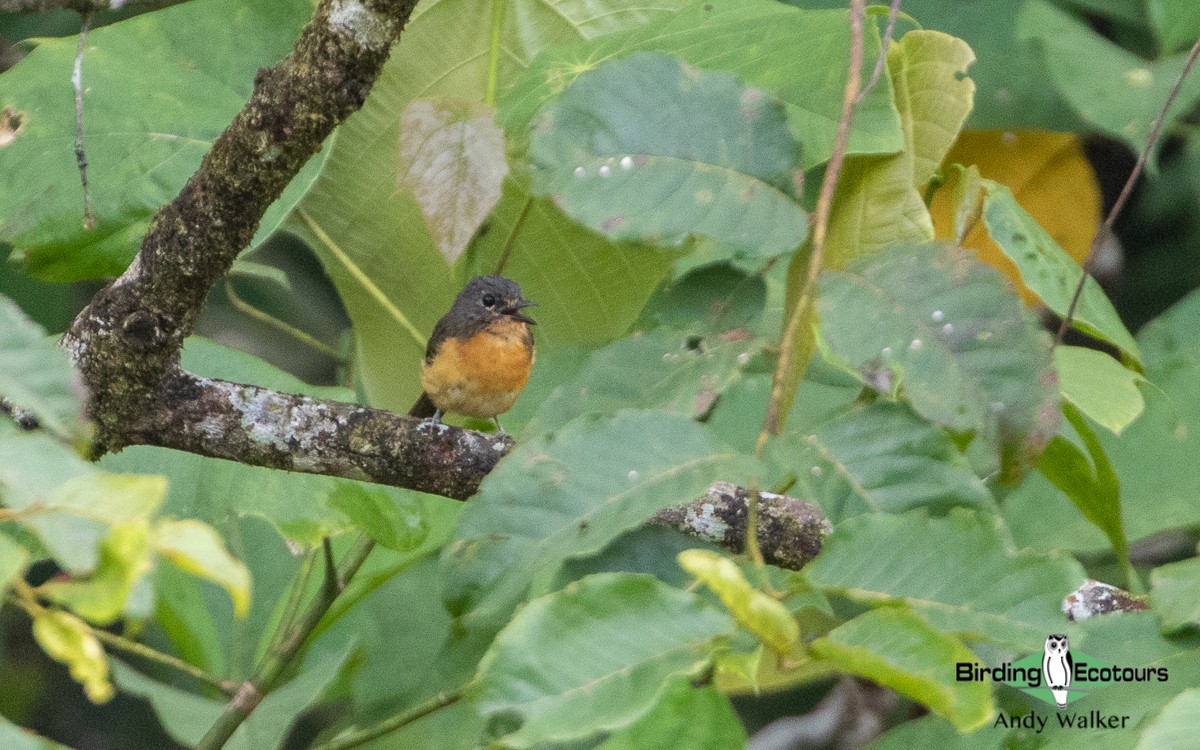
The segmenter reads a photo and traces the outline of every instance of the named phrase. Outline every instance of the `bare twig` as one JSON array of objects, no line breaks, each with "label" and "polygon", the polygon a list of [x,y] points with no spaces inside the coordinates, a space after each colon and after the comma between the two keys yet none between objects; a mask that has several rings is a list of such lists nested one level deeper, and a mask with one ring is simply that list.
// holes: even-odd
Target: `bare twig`
[{"label": "bare twig", "polygon": [[850,20],[851,34],[849,69],[834,147],[823,180],[816,208],[811,253],[809,258],[805,282],[791,311],[780,346],[780,351],[773,381],[770,400],[765,415],[763,427],[758,439],[757,452],[761,454],[769,435],[777,433],[779,429],[784,388],[794,355],[794,341],[811,303],[817,280],[821,270],[833,199],[848,146],[851,122],[861,82],[863,47],[863,28],[865,12],[865,0],[851,0]]},{"label": "bare twig", "polygon": [[1103,224],[1092,241],[1089,252],[1082,265],[1081,275],[1075,289],[1070,303],[1055,336],[1054,346],[1060,345],[1072,323],[1075,312],[1090,274],[1090,268],[1098,252],[1112,233],[1115,222],[1126,203],[1144,167],[1162,134],[1162,130],[1169,110],[1181,90],[1183,84],[1200,54],[1200,39],[1197,39],[1188,56],[1181,72],[1151,128],[1146,143],[1137,160],[1116,201],[1110,210]]},{"label": "bare twig", "polygon": [[91,628],[93,635],[103,643],[111,647],[172,668],[197,680],[216,688],[228,696],[234,696],[237,687],[235,682],[218,678],[183,660],[136,641],[131,640],[99,628]]},{"label": "bare twig", "polygon": [[88,190],[87,167],[83,137],[83,100],[82,65],[88,32],[93,18],[93,9],[81,10],[82,21],[77,43],[77,48],[71,81],[74,89],[75,103],[75,143],[74,150],[81,181],[83,208],[83,226],[89,230],[95,228],[96,222],[90,203]]},{"label": "bare twig", "polygon": [[889,47],[894,35],[895,25],[902,0],[892,0],[888,14],[885,32],[882,41],[880,52],[869,80],[855,99],[855,105],[860,104],[877,84],[886,64],[886,58]]}]

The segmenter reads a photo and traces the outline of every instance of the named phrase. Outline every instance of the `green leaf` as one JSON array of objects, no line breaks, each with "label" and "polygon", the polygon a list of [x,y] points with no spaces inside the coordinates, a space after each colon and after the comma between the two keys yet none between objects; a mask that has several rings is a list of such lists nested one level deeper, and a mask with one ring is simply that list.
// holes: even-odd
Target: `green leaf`
[{"label": "green leaf", "polygon": [[33,618],[32,632],[35,640],[48,656],[68,666],[71,677],[82,686],[89,700],[98,704],[105,703],[113,697],[113,688],[109,678],[109,670],[107,658],[101,644],[83,621],[67,612],[52,610],[43,610]]},{"label": "green leaf", "polygon": [[[496,272],[503,257],[503,273],[519,282],[526,297],[538,302],[538,345],[605,342],[623,334],[670,266],[671,258],[642,246],[613,243],[567,219],[549,200],[531,198],[526,180],[510,177],[503,185],[500,201],[456,267],[447,265],[414,196],[399,176],[402,114],[411,101],[443,96],[489,105],[541,49],[625,30],[669,14],[685,0],[658,2],[651,7],[632,7],[620,0],[556,3],[539,0],[442,0],[417,9],[362,109],[339,128],[321,174],[287,225],[315,250],[354,322],[358,366],[369,404],[405,412],[420,394],[419,369],[427,334],[448,308],[467,275]],[[497,18],[496,34],[490,24],[464,23],[463,18]]]},{"label": "green leaf", "polygon": [[115,524],[99,547],[99,563],[93,573],[86,578],[63,581],[52,580],[41,586],[41,591],[51,600],[65,605],[81,616],[94,623],[105,625],[115,621],[125,609],[136,584],[151,567],[148,542],[149,524],[143,521]]},{"label": "green leaf", "polygon": [[1059,413],[1048,336],[1035,325],[1001,274],[958,248],[936,244],[898,246],[843,271],[823,272],[817,304],[822,336],[832,354],[871,387],[887,395],[900,389],[919,415],[953,430],[973,432],[998,449],[1002,482],[1014,482],[1029,467],[1056,429]]},{"label": "green leaf", "polygon": [[40,425],[69,441],[85,441],[90,432],[83,416],[84,390],[78,376],[66,355],[45,333],[43,329],[27,317],[15,303],[0,294],[0,397],[27,411],[37,418]]},{"label": "green leaf", "polygon": [[[1099,35],[1084,22],[1042,0],[1032,0],[1023,5],[1017,17],[1016,33],[1019,39],[1036,41],[1041,47],[1051,81],[1082,119],[1126,143],[1136,152],[1143,150],[1152,125],[1184,67],[1186,54],[1182,53],[1153,62],[1146,61]],[[1167,113],[1163,126],[1169,131],[1175,120],[1188,112],[1200,97],[1200,77],[1190,76],[1184,81],[1180,94]]]},{"label": "green leaf", "polygon": [[534,192],[552,196],[568,215],[610,238],[676,247],[693,235],[703,235],[754,255],[778,255],[795,250],[807,234],[807,217],[798,200],[804,177],[800,146],[789,133],[784,106],[759,89],[744,86],[730,73],[701,71],[661,54],[637,53],[625,59],[606,61],[577,77],[565,91],[542,108],[533,125],[530,154]]},{"label": "green leaf", "polygon": [[912,158],[914,187],[921,188],[932,178],[953,144],[973,105],[976,83],[965,73],[976,57],[965,41],[939,31],[918,29],[909,32],[888,49],[888,67],[895,90],[895,99],[905,133],[906,147]]},{"label": "green leaf", "polygon": [[[290,681],[272,690],[238,728],[224,747],[230,750],[260,750],[279,747],[292,726],[307,707],[314,703],[341,672],[350,651],[341,651],[311,665]],[[225,709],[225,702],[208,699],[152,679],[131,668],[119,660],[113,660],[114,679],[123,692],[144,698],[149,701],[167,733],[179,743],[191,747],[197,744]]]},{"label": "green leaf", "polygon": [[1082,583],[1086,575],[1079,564],[1065,555],[1016,550],[997,519],[962,510],[952,510],[946,518],[930,518],[915,514],[900,515],[870,514],[844,521],[826,541],[822,552],[804,571],[812,584],[873,606],[905,602],[937,629],[967,637],[991,640],[1020,650],[1044,640],[1046,632],[1061,632],[1063,621],[1060,606],[1062,599]]},{"label": "green leaf", "polygon": [[706,652],[714,639],[733,631],[730,617],[706,604],[699,596],[671,588],[649,575],[601,574],[579,580],[563,590],[529,602],[497,637],[480,664],[472,698],[504,748],[523,748],[588,739],[629,726],[652,710],[674,677],[695,676],[710,662]]},{"label": "green leaf", "polygon": [[817,427],[806,436],[790,431],[769,446],[769,457],[780,471],[796,477],[798,496],[817,502],[833,522],[868,512],[900,512],[918,507],[941,510],[960,505],[996,510],[990,493],[946,432],[915,415],[907,405],[877,402],[866,405],[857,405]]},{"label": "green leaf", "polygon": [[471,239],[500,199],[502,184],[508,172],[502,133],[493,121],[491,108],[474,102],[443,97],[411,101],[403,111],[399,144],[400,178],[412,191],[440,251],[447,263],[453,264],[463,253]]},{"label": "green leaf", "polygon": [[709,412],[717,398],[743,375],[743,363],[762,346],[758,341],[735,341],[723,343],[715,337],[702,338],[695,347],[695,338],[677,331],[659,330],[623,339],[593,353],[576,378],[559,386],[546,397],[525,430],[527,436],[559,428],[582,413],[611,414],[623,408],[654,408],[688,417],[702,418]]},{"label": "green leaf", "polygon": [[[1194,333],[1200,329],[1200,294],[1193,293],[1140,330],[1137,340],[1144,357],[1147,379],[1158,387],[1146,390],[1146,411],[1118,436],[1102,431],[1098,437],[1121,483],[1122,513],[1129,540],[1137,540],[1166,529],[1200,525],[1200,466],[1195,459],[1200,453],[1200,391],[1195,387],[1200,378],[1200,342]],[[1028,482],[1006,499],[1003,512],[1019,544],[1042,549],[1057,548],[1076,551],[1104,551],[1109,545],[1104,536],[1096,532],[1062,493],[1033,474]]]},{"label": "green leaf", "polygon": [[0,745],[9,750],[71,750],[65,746],[53,741],[39,736],[10,722],[7,718],[0,717]]},{"label": "green leaf", "polygon": [[[1008,187],[989,180],[982,180],[985,190],[984,217],[989,234],[1004,253],[1016,266],[1025,285],[1040,297],[1044,304],[1060,316],[1065,316],[1082,272],[1078,264],[1019,204]],[[1088,277],[1073,316],[1073,325],[1087,334],[1114,345],[1141,366],[1141,354],[1132,336],[1125,327],[1112,304],[1094,278]]]},{"label": "green leaf", "polygon": [[246,566],[230,555],[222,539],[212,527],[197,520],[163,521],[155,526],[153,540],[155,551],[182,569],[194,575],[215,582],[228,592],[233,603],[235,617],[244,617],[249,611],[251,595],[251,585],[250,574]]},{"label": "green leaf", "polygon": [[329,506],[342,512],[380,544],[390,549],[401,551],[411,550],[423,542],[428,532],[428,527],[423,514],[424,509],[414,496],[404,495],[397,498],[381,490],[369,490],[360,485],[345,482],[339,484],[329,497]]},{"label": "green leaf", "polygon": [[811,648],[814,654],[831,661],[840,669],[893,689],[925,705],[934,713],[950,720],[959,731],[970,732],[983,726],[990,720],[995,710],[989,685],[984,682],[960,683],[955,681],[955,665],[960,662],[976,662],[974,655],[957,639],[940,632],[908,608],[886,607],[871,610],[848,621],[812,643]]},{"label": "green leaf", "polygon": [[255,261],[248,260],[244,256],[236,258],[228,274],[233,277],[252,279],[274,285],[284,292],[291,294],[294,290],[287,274],[282,268]]},{"label": "green leaf", "polygon": [[1195,746],[1196,734],[1195,716],[1200,715],[1200,688],[1191,688],[1180,693],[1170,700],[1142,733],[1137,744],[1137,750],[1186,750]]},{"label": "green leaf", "polygon": [[982,181],[978,167],[974,164],[964,167],[959,164],[952,165],[958,175],[953,192],[955,244],[961,245],[963,241],[982,215],[984,194]]},{"label": "green leaf", "polygon": [[996,730],[962,734],[948,721],[940,717],[930,715],[898,724],[889,730],[867,747],[871,750],[912,750],[912,748],[937,748],[941,750],[1002,750],[1009,747],[1006,743],[1008,736],[1005,732]]},{"label": "green leaf", "polygon": [[[804,147],[804,164],[809,167],[824,163],[832,152],[844,89],[849,48],[849,27],[846,11],[807,11],[764,0],[732,0],[721,3],[697,2],[665,17],[590,42],[548,50],[538,57],[500,103],[497,119],[511,139],[527,131],[538,110],[600,61],[626,57],[638,52],[655,52],[673,56],[699,70],[727,70],[748,85],[764,89],[785,104],[792,132]],[[893,153],[903,148],[903,138],[892,101],[890,82],[884,79],[856,109],[848,153]],[[880,50],[878,31],[869,24],[864,41],[865,64],[869,70]]]},{"label": "green leaf", "polygon": [[749,465],[744,459],[716,442],[705,428],[689,419],[659,412],[630,410],[608,419],[581,417],[556,432],[537,437],[515,449],[484,481],[477,496],[466,506],[442,561],[448,568],[445,596],[450,611],[484,627],[499,627],[531,588],[534,595],[544,593],[564,560],[598,552],[623,531],[639,526],[661,508],[696,499],[718,478],[736,482]]},{"label": "green leaf", "polygon": [[1152,608],[1162,619],[1162,626],[1165,631],[1175,631],[1190,625],[1200,624],[1200,557],[1167,564],[1156,567],[1151,573],[1151,599]]},{"label": "green leaf", "polygon": [[679,553],[677,558],[680,566],[715,592],[739,623],[756,635],[770,648],[780,654],[786,654],[798,639],[800,634],[797,622],[782,603],[753,587],[733,561],[719,553],[703,549],[690,549]]},{"label": "green leaf", "polygon": [[8,535],[0,533],[0,590],[6,589],[10,581],[24,573],[29,561],[29,554],[27,550]]},{"label": "green leaf", "polygon": [[1107,535],[1119,562],[1127,573],[1129,586],[1136,585],[1137,577],[1130,564],[1128,545],[1121,511],[1120,482],[1100,442],[1083,415],[1071,404],[1064,404],[1064,413],[1083,443],[1086,454],[1063,436],[1054,436],[1038,461],[1040,472],[1073,501],[1083,516]]},{"label": "green leaf", "polygon": [[[15,246],[14,258],[24,261],[28,270],[39,278],[62,281],[118,275],[132,258],[155,210],[175,197],[213,143],[250,96],[256,71],[285,57],[312,11],[310,2],[217,0],[208,3],[170,8],[100,28],[89,34],[82,69],[85,147],[88,164],[89,195],[97,224],[93,230],[84,227],[80,180],[72,145],[75,129],[74,103],[67,82],[76,52],[76,38],[40,39],[37,49],[6,74],[0,105],[16,112],[24,125],[10,145],[0,149],[0,240]],[[317,155],[265,215],[254,242],[264,241],[312,181],[324,157]]]},{"label": "green leaf", "polygon": [[596,750],[727,750],[746,747],[745,729],[726,696],[713,686],[694,687],[684,680],[676,680],[670,683],[658,702],[648,713],[628,727],[611,735]]},{"label": "green leaf", "polygon": [[1189,0],[1147,0],[1149,15],[1164,52],[1169,53],[1188,49],[1200,35],[1200,6]]},{"label": "green leaf", "polygon": [[1113,433],[1118,435],[1144,411],[1145,403],[1138,385],[1146,378],[1123,366],[1106,353],[1089,348],[1061,345],[1054,349],[1055,365],[1058,372],[1060,389],[1064,398],[1093,420]]}]

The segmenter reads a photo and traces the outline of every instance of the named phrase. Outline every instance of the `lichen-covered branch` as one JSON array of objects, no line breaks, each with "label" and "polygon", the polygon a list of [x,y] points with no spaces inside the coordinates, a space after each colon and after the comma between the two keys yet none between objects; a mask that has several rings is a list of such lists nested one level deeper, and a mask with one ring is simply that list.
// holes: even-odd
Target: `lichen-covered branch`
[{"label": "lichen-covered branch", "polygon": [[104,10],[119,10],[135,6],[156,9],[185,2],[187,0],[0,0],[0,13],[23,13],[44,12],[56,10],[73,10],[82,13]]},{"label": "lichen-covered branch", "polygon": [[[820,552],[824,539],[832,530],[832,526],[817,506],[786,496],[764,492],[759,492],[757,535],[764,561],[787,569],[798,570]],[[711,486],[704,497],[685,505],[664,509],[653,518],[654,523],[676,529],[736,553],[742,552],[746,537],[749,497],[749,490],[727,482],[718,482]]]},{"label": "lichen-covered branch", "polygon": [[[81,370],[91,395],[90,412],[97,426],[97,453],[116,450],[128,444],[175,438],[154,426],[170,416],[179,417],[170,423],[181,431],[184,414],[203,420],[199,412],[173,410],[172,400],[187,381],[178,377],[179,352],[184,338],[190,333],[211,285],[225,274],[240,251],[251,242],[263,214],[336,126],[361,106],[415,4],[415,0],[322,0],[289,56],[277,66],[259,71],[251,98],[219,138],[179,195],[156,214],[132,264],[122,276],[98,293],[74,321],[64,338],[64,345]],[[183,432],[195,435],[203,428],[198,421]],[[258,451],[247,462],[261,460]],[[194,402],[204,399],[193,391]]]},{"label": "lichen-covered branch", "polygon": [[427,492],[461,500],[474,494],[481,480],[512,447],[511,439],[439,424],[422,423],[419,419],[348,403],[323,400],[197,376],[176,369],[166,381],[163,406],[125,433],[126,442],[155,445],[260,466],[362,480]]}]

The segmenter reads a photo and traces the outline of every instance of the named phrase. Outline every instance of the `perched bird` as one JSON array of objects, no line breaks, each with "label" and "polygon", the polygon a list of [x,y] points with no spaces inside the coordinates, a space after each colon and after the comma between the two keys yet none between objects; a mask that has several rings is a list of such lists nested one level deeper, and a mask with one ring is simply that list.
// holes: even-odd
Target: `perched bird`
[{"label": "perched bird", "polygon": [[532,328],[536,321],[520,312],[534,303],[524,299],[519,286],[507,277],[492,275],[473,278],[457,296],[450,310],[436,324],[428,343],[421,370],[421,381],[424,392],[409,414],[439,423],[444,412],[452,412],[478,418],[493,418],[501,435],[504,431],[496,417],[511,408],[527,383],[535,357]]}]

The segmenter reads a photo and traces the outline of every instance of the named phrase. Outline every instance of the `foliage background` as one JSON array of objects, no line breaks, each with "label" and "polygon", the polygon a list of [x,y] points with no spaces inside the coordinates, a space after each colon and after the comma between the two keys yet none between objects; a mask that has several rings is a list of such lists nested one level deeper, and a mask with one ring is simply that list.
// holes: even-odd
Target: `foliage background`
[{"label": "foliage background", "polygon": [[[704,26],[701,7],[678,2],[656,9],[444,0],[421,5],[366,107],[342,128],[265,219],[256,249],[236,268],[231,283],[250,303],[326,343],[316,350],[243,311],[225,287],[212,291],[199,333],[261,361],[197,338],[185,350],[185,366],[199,373],[404,410],[416,395],[415,365],[427,332],[465,278],[501,266],[539,303],[539,365],[528,392],[505,421],[528,455],[552,432],[561,450],[583,455],[615,443],[673,447],[664,455],[614,457],[614,467],[703,455],[711,466],[670,488],[644,487],[643,506],[698,496],[709,478],[746,479],[734,453],[751,453],[787,298],[788,262],[769,262],[801,237],[745,236],[735,220],[689,239],[654,216],[632,216],[628,235],[602,225],[619,195],[559,188],[552,171],[570,162],[587,121],[554,120],[562,130],[541,138],[529,122],[544,100],[586,109],[589,97],[555,96],[568,80],[607,55],[647,51],[677,55],[702,71],[734,71],[737,79],[703,79],[703,101],[717,121],[694,120],[680,141],[699,145],[722,121],[714,103],[746,83],[769,91],[753,138],[760,148],[736,168],[789,194],[781,211],[811,210],[840,100],[845,13],[798,17],[767,2],[717,3],[718,20]],[[1132,747],[1143,732],[1168,731],[1197,688],[1193,556],[1200,478],[1193,460],[1200,413],[1194,384],[1200,267],[1200,144],[1196,121],[1200,77],[1187,80],[1163,141],[1098,268],[1108,295],[1136,340],[1145,376],[1145,412],[1115,436],[1100,428],[1129,394],[1087,410],[1121,487],[1091,518],[1037,471],[1012,488],[996,484],[994,457],[961,448],[911,392],[900,405],[865,405],[876,447],[889,435],[925,436],[913,451],[939,471],[935,494],[903,485],[928,476],[912,469],[885,475],[869,492],[849,492],[816,472],[792,478],[796,494],[820,501],[839,532],[805,579],[834,599],[831,610],[789,599],[823,666],[764,675],[759,697],[741,685],[733,704],[750,733],[778,716],[804,714],[827,694],[834,670],[868,676],[894,687],[916,679],[918,701],[938,715],[901,724],[879,743],[983,744],[1005,741],[999,729],[959,736],[953,727],[977,726],[992,697],[963,697],[914,665],[862,661],[858,649],[887,632],[953,655],[970,644],[984,661],[1035,650],[1046,632],[1067,627],[1055,615],[1057,600],[1087,576],[1124,584],[1122,544],[1150,588],[1155,611],[1071,625],[1072,644],[1105,661],[1171,665],[1168,688],[1090,696],[1089,708],[1139,715],[1139,732],[1031,740]],[[254,70],[283,56],[312,9],[310,3],[197,1],[95,31],[85,68],[89,155],[99,230],[83,231],[69,139],[43,159],[11,148],[0,156],[0,238],[13,253],[0,270],[0,290],[50,332],[62,331],[103,277],[121,272],[157,205],[171,198],[250,91]],[[1068,253],[1081,259],[1103,211],[1112,203],[1200,25],[1189,3],[1164,0],[945,3],[909,0],[903,10],[924,27],[960,37],[973,51],[974,105],[947,163],[971,164],[1002,184]],[[563,541],[557,557],[521,548],[493,550],[477,570],[440,563],[442,546],[496,528],[495,507],[392,492],[389,501],[426,527],[419,546],[375,555],[307,651],[293,678],[247,734],[301,748],[321,732],[388,716],[462,680],[521,601],[594,572],[648,570],[669,584],[687,585],[673,554],[693,544],[614,519],[592,545]],[[236,618],[227,592],[166,564],[155,564],[153,612],[129,612],[129,633],[226,679],[244,679],[270,640],[285,591],[304,586],[302,547],[361,523],[330,483],[138,447],[102,460],[103,470],[168,476],[161,514],[210,523],[252,576],[255,595],[247,617]],[[4,606],[0,714],[74,748],[157,747],[195,740],[219,705],[218,694],[151,665],[114,666],[118,698],[97,708],[30,638],[26,613]],[[499,201],[479,232],[436,237],[404,175],[422,156],[396,154],[407,105],[416,98],[464,128],[495,115],[506,136],[507,160],[484,149],[481,170],[456,187],[474,192],[505,169]],[[76,15],[0,16],[5,64],[26,60],[0,77],[0,105],[36,106],[24,136],[52,140],[74,131],[68,82]],[[896,204],[869,187],[907,143],[893,101],[895,81],[887,74],[857,112],[845,192],[862,185],[885,245],[902,235]],[[798,394],[790,432],[817,434],[831,466],[868,471],[838,457],[840,417],[861,389],[845,372],[820,364]],[[743,740],[723,698],[673,685],[646,727],[692,710],[712,720],[688,747],[735,747]],[[379,742],[379,747],[470,747],[483,720],[460,703]],[[822,333],[836,350],[840,309],[849,350],[860,343],[861,298],[835,305],[823,281]],[[946,580],[964,568],[1007,571],[1024,599]],[[784,482],[788,465],[813,458],[784,437],[761,477]],[[941,238],[955,235],[953,192],[946,186],[932,198],[932,226]],[[591,578],[607,602],[674,595]],[[1106,497],[1098,453],[1088,453],[1084,497]],[[604,67],[609,87],[675,73]],[[629,407],[657,410],[588,427],[573,418]],[[519,492],[524,472],[514,469],[492,479],[484,496]],[[906,590],[893,572],[907,565],[929,570],[923,587]],[[964,242],[1004,266],[981,223]],[[545,580],[497,579],[488,569],[537,569]],[[961,605],[981,621],[954,621],[929,602]],[[907,699],[885,714],[890,724],[924,711]],[[872,504],[895,512],[922,506],[935,517],[863,513]],[[1001,710],[1028,710],[1013,693],[994,692]],[[37,584],[60,570],[46,560],[28,570]],[[857,225],[842,227],[863,253],[871,238]],[[732,626],[713,619],[691,635],[700,640]],[[670,609],[650,608],[629,617],[642,626]],[[504,720],[503,694],[480,701]],[[843,8],[843,3],[796,1],[804,10]],[[864,604],[883,599],[895,605],[857,617]],[[517,518],[514,536],[530,525],[536,506]],[[103,104],[105,91],[123,91],[119,106]],[[995,567],[955,554],[969,547]],[[46,476],[67,478],[50,457]],[[930,592],[957,585],[949,601]],[[543,193],[562,193],[562,212]],[[923,197],[906,183],[903,201]]]}]

